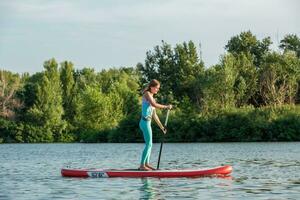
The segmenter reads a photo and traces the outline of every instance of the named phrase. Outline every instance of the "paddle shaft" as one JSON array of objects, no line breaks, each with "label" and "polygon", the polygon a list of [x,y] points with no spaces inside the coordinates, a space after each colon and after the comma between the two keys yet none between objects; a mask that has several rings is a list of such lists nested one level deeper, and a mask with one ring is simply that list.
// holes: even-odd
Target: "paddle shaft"
[{"label": "paddle shaft", "polygon": [[[159,154],[157,167],[157,171],[159,169],[161,154],[164,141],[164,136],[161,142]],[[168,110],[167,113],[164,126],[166,129],[168,120],[170,110]]]}]

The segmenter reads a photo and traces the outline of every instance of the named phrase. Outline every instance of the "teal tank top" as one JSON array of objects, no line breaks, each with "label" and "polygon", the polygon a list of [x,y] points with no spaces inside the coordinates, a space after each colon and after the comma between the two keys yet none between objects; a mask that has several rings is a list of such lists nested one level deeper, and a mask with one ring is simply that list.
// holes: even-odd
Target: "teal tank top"
[{"label": "teal tank top", "polygon": [[149,119],[149,121],[152,117],[153,109],[154,109],[151,105],[149,101],[144,97],[142,99],[142,117],[146,119]]}]

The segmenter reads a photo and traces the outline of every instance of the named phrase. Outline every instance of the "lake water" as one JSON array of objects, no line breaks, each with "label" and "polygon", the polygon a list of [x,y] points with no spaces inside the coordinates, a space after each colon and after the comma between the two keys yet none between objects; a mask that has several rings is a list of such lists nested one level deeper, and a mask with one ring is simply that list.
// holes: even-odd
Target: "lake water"
[{"label": "lake water", "polygon": [[[226,164],[232,165],[234,170],[231,176],[225,179],[216,177],[192,178],[166,178],[162,179],[154,178],[89,178],[85,179],[79,178],[62,178],[60,172],[61,167],[84,168],[137,168],[144,144],[0,144],[0,199],[121,199],[243,199],[300,199],[300,141],[292,143],[176,143],[164,144],[160,167],[176,169],[187,168],[202,168],[213,167]],[[154,144],[151,158],[152,164],[156,166],[159,148],[160,144]]]}]

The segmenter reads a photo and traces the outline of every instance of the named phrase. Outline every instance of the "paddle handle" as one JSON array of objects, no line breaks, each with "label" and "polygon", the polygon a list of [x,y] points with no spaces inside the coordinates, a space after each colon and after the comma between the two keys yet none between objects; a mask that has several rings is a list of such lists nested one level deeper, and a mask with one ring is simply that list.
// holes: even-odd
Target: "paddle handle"
[{"label": "paddle handle", "polygon": [[[157,167],[157,171],[159,169],[161,154],[163,145],[163,141],[164,137],[163,137],[160,147],[159,155]],[[166,129],[167,125],[170,111],[168,108],[165,121],[164,126]]]},{"label": "paddle handle", "polygon": [[167,112],[164,126],[167,127],[167,126],[169,115],[170,110],[168,108]]},{"label": "paddle handle", "polygon": [[158,159],[157,170],[159,170],[160,162],[161,154],[163,145],[163,141],[162,140],[160,147],[159,158]]}]

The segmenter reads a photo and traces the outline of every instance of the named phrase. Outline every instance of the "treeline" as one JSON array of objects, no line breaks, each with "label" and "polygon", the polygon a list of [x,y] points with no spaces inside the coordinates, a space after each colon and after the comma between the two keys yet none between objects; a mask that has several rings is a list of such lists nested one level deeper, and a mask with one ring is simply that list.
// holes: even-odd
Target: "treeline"
[{"label": "treeline", "polygon": [[[169,134],[165,137],[169,141],[177,142],[218,141],[300,141],[300,135],[300,96],[300,38],[296,35],[290,34],[285,36],[280,42],[279,51],[274,51],[269,48],[272,42],[269,36],[260,40],[248,30],[235,36],[230,39],[225,47],[226,53],[222,55],[218,64],[206,67],[198,52],[196,45],[191,41],[173,46],[163,41],[161,45],[157,45],[153,50],[146,52],[145,63],[138,63],[136,67],[113,68],[96,73],[93,68],[75,69],[72,62],[66,61],[59,63],[53,58],[44,63],[44,71],[31,75],[27,73],[20,75],[4,70],[0,71],[0,142],[132,142],[139,142],[143,140],[137,124],[140,117],[141,91],[152,78],[158,79],[162,83],[160,93],[156,96],[158,102],[174,104],[175,108],[171,113],[169,124]],[[154,138],[157,142],[162,135],[154,124]],[[162,120],[165,114],[163,110],[159,112]]]}]

